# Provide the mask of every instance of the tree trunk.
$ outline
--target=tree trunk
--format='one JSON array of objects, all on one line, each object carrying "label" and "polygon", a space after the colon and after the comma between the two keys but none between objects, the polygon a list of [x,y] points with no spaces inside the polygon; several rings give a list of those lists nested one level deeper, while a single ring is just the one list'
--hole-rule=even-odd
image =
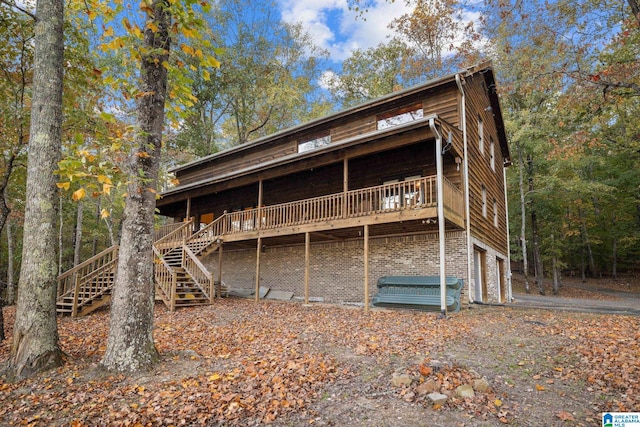
[{"label": "tree trunk", "polygon": [[629,6],[631,7],[632,13],[639,25],[640,25],[640,6],[637,0],[628,0]]},{"label": "tree trunk", "polygon": [[518,143],[517,146],[519,162],[519,188],[520,194],[521,216],[521,229],[520,238],[522,247],[523,267],[523,271],[525,283],[525,290],[528,295],[530,292],[530,287],[528,275],[529,271],[526,232],[526,213],[525,192],[523,178],[523,172],[524,166],[522,148],[521,143]]},{"label": "tree trunk", "polygon": [[96,232],[93,233],[92,246],[92,252],[91,257],[95,256],[97,252],[97,247],[98,235],[97,231],[99,227],[101,219],[101,199],[98,199],[97,204],[96,217],[96,221],[95,228]]},{"label": "tree trunk", "polygon": [[8,251],[7,258],[7,297],[6,301],[8,305],[14,304],[15,300],[15,292],[14,269],[14,256],[13,227],[10,219],[7,223],[7,245]]},{"label": "tree trunk", "polygon": [[579,211],[579,216],[581,224],[581,231],[583,239],[583,242],[587,251],[589,271],[591,277],[595,277],[597,273],[596,271],[595,262],[592,249],[590,240],[587,231],[584,215],[581,208]]},{"label": "tree trunk", "polygon": [[552,260],[553,280],[552,291],[554,295],[558,295],[559,294],[560,282],[558,269],[557,264],[557,258],[554,254]]},{"label": "tree trunk", "polygon": [[[544,285],[543,281],[544,277],[543,265],[540,252],[538,227],[537,220],[537,215],[534,207],[530,208],[533,250],[535,273],[535,283],[539,293],[545,295]],[[531,156],[528,156],[528,168],[529,190],[531,193],[534,189],[533,178],[533,161]]]},{"label": "tree trunk", "polygon": [[61,275],[63,272],[63,227],[64,223],[63,218],[63,197],[61,194],[59,197],[59,207],[58,236],[58,275]]},{"label": "tree trunk", "polygon": [[56,254],[57,190],[55,171],[58,167],[61,143],[62,101],[64,58],[64,44],[63,27],[64,19],[64,0],[38,0],[36,6],[35,45],[30,136],[28,146],[27,180],[22,265],[20,275],[13,343],[7,371],[9,379],[18,380],[47,369],[62,365],[62,353],[59,347],[56,314],[57,259]]},{"label": "tree trunk", "polygon": [[77,212],[75,236],[74,249],[74,254],[73,267],[77,266],[81,261],[82,239],[82,235],[83,229],[82,225],[83,221],[83,205],[82,201],[78,201]]},{"label": "tree trunk", "polygon": [[612,278],[616,281],[618,277],[617,274],[617,238],[613,236],[612,249]]},{"label": "tree trunk", "polygon": [[153,275],[152,244],[158,170],[161,153],[161,142],[167,81],[167,71],[162,64],[167,61],[170,47],[169,29],[171,21],[168,0],[153,0],[151,13],[147,17],[147,22],[151,21],[158,30],[153,32],[149,25],[145,25],[144,43],[147,54],[142,57],[140,96],[137,101],[136,110],[138,128],[134,151],[130,157],[130,181],[126,200],[117,275],[112,297],[110,327],[105,356],[101,363],[107,369],[125,372],[132,372],[150,368],[159,359],[153,340],[154,280]]},{"label": "tree trunk", "polygon": [[4,317],[3,313],[4,301],[0,294],[0,342],[4,341],[6,338],[4,332]]}]

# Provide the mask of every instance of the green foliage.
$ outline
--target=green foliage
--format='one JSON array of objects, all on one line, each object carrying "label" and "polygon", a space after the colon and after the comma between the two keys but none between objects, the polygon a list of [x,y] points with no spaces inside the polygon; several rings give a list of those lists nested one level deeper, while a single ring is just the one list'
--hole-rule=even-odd
[{"label": "green foliage", "polygon": [[[182,59],[193,83],[185,88],[191,90],[198,100],[185,119],[174,141],[176,147],[201,156],[269,134],[317,116],[318,112],[327,112],[324,101],[319,97],[316,83],[320,76],[321,66],[327,53],[315,47],[310,37],[300,25],[284,23],[275,15],[270,1],[245,2],[238,0],[225,0],[216,3],[207,22],[213,33],[209,36],[220,49],[216,55],[221,64],[220,68],[212,70],[192,64],[189,58]],[[203,46],[203,52],[210,52],[210,48]]]}]

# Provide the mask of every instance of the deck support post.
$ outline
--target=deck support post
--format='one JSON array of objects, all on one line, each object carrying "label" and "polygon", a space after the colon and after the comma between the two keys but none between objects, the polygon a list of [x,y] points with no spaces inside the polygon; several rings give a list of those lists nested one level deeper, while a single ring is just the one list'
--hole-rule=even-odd
[{"label": "deck support post", "polygon": [[347,197],[349,184],[348,186],[348,160],[346,157],[343,162],[343,194],[342,213],[342,217],[345,218],[349,215],[347,203],[348,199]]},{"label": "deck support post", "polygon": [[191,214],[191,199],[192,198],[188,197],[186,203],[186,211],[185,218],[187,222],[190,220]]},{"label": "deck support post", "polygon": [[305,267],[304,290],[304,298],[305,304],[309,304],[309,290],[310,268],[310,233],[306,231],[305,236]]},{"label": "deck support post", "polygon": [[255,218],[256,224],[255,223],[254,226],[257,230],[261,230],[262,221],[261,208],[263,204],[263,180],[261,179],[259,180],[258,195],[257,207],[256,216],[256,220]]},{"label": "deck support post", "polygon": [[217,298],[219,299],[223,296],[221,295],[222,289],[222,266],[223,246],[222,242],[219,243],[218,252],[218,283]]},{"label": "deck support post", "polygon": [[446,317],[447,312],[446,301],[446,271],[445,260],[446,256],[445,247],[445,229],[444,206],[444,197],[443,184],[444,186],[443,171],[442,137],[435,125],[435,119],[431,118],[429,122],[430,127],[436,138],[436,154],[437,184],[436,183],[437,195],[438,235],[439,235],[439,269],[440,281],[441,317]]},{"label": "deck support post", "polygon": [[365,312],[369,312],[369,228],[368,224],[364,226],[364,308]]},{"label": "deck support post", "polygon": [[256,260],[256,267],[255,290],[255,302],[259,302],[260,280],[260,258],[261,252],[262,238],[258,237],[257,241]]}]

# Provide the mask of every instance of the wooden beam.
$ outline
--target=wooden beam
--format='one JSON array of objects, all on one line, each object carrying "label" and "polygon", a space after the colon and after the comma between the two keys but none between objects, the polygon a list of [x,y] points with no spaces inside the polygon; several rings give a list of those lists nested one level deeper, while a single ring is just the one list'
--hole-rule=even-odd
[{"label": "wooden beam", "polygon": [[365,312],[369,312],[369,226],[365,224],[364,229],[364,308]]},{"label": "wooden beam", "polygon": [[343,239],[339,237],[337,237],[333,235],[328,233],[316,232],[313,234],[333,241],[342,241]]},{"label": "wooden beam", "polygon": [[186,201],[186,212],[185,217],[186,215],[186,220],[188,221],[190,220],[191,210],[191,197],[188,197]]},{"label": "wooden beam", "polygon": [[310,268],[310,233],[306,231],[305,236],[305,275],[304,284],[305,304],[309,304],[309,290]]},{"label": "wooden beam", "polygon": [[348,171],[348,159],[346,156],[343,161],[343,189],[342,210],[342,214],[343,218],[347,218],[348,214],[348,208],[347,203],[348,199],[347,194],[349,190],[348,181],[349,174]]},{"label": "wooden beam", "polygon": [[256,228],[260,229],[262,224],[261,217],[261,208],[263,204],[263,181],[261,178],[258,183],[258,194],[257,209],[257,213],[256,222],[257,220]]},{"label": "wooden beam", "polygon": [[223,249],[223,243],[221,242],[220,241],[218,249],[219,253],[218,258],[218,287],[217,298],[220,299],[222,295],[221,296],[222,288],[222,271]]},{"label": "wooden beam", "polygon": [[256,267],[255,290],[255,302],[259,302],[260,279],[260,258],[261,252],[262,238],[258,237],[257,241],[256,260]]}]

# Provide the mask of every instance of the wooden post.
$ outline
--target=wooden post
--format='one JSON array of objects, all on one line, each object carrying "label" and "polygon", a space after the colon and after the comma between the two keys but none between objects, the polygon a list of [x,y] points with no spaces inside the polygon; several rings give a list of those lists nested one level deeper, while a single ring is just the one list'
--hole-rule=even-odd
[{"label": "wooden post", "polygon": [[309,289],[310,267],[310,233],[306,231],[305,236],[305,278],[304,280],[305,304],[309,304]]},{"label": "wooden post", "polygon": [[347,204],[348,200],[347,194],[348,192],[348,160],[346,157],[343,162],[343,192],[342,217],[347,219],[348,213],[348,208]]},{"label": "wooden post", "polygon": [[219,244],[218,252],[219,250],[218,263],[218,287],[217,298],[221,298],[222,297],[221,292],[222,294],[222,259],[223,245],[221,241]]},{"label": "wooden post", "polygon": [[261,244],[262,238],[258,236],[257,243],[256,268],[255,289],[255,302],[259,302],[260,280],[260,262],[261,248]]},{"label": "wooden post", "polygon": [[191,212],[191,197],[187,198],[186,215],[185,214],[186,220],[187,221],[189,221],[190,220]]},{"label": "wooden post", "polygon": [[441,312],[440,317],[445,318],[447,313],[446,298],[446,271],[445,260],[446,256],[445,245],[445,228],[444,205],[444,194],[443,189],[444,181],[442,143],[442,137],[435,125],[435,121],[432,117],[430,120],[430,127],[436,139],[435,150],[437,177],[436,189],[437,191],[437,205],[438,225],[439,247],[439,263]]},{"label": "wooden post", "polygon": [[212,273],[208,273],[207,277],[209,281],[209,304],[213,304],[215,297],[215,284],[214,280],[213,275]]},{"label": "wooden post", "polygon": [[255,228],[259,230],[261,229],[262,220],[261,215],[261,207],[263,203],[263,180],[261,179],[259,180],[258,197],[257,207],[256,220],[257,224],[255,224]]},{"label": "wooden post", "polygon": [[365,312],[369,312],[369,228],[368,224],[364,226],[364,306]]},{"label": "wooden post", "polygon": [[75,318],[76,316],[77,318],[78,310],[79,297],[80,287],[80,276],[79,272],[76,272],[75,275],[74,292],[72,310],[71,316]]},{"label": "wooden post", "polygon": [[175,311],[176,300],[177,280],[177,274],[174,270],[174,272],[172,272],[172,280],[170,294],[171,299],[170,306],[170,310],[171,312]]}]

